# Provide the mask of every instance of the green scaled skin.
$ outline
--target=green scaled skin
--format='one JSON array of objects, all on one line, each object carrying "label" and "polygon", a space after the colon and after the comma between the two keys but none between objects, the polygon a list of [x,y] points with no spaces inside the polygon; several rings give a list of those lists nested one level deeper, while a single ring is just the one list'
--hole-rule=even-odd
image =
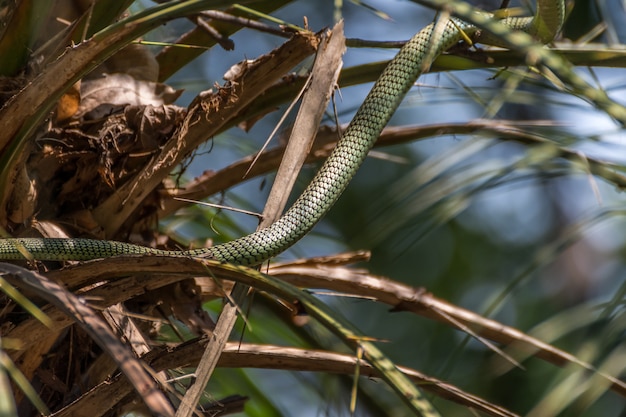
[{"label": "green scaled skin", "polygon": [[[312,228],[331,208],[345,189],[408,91],[419,77],[431,64],[425,60],[432,60],[463,39],[462,34],[471,37],[477,32],[475,27],[457,19],[449,19],[443,24],[431,24],[417,34],[400,50],[381,75],[357,112],[335,149],[307,188],[294,204],[278,221],[266,228],[241,238],[215,247],[185,251],[164,251],[121,242],[83,239],[35,238],[18,238],[0,239],[0,260],[18,260],[27,258],[39,260],[62,261],[70,260],[79,261],[111,257],[118,255],[160,255],[208,258],[240,265],[254,265],[262,263],[287,249],[308,233]],[[545,43],[551,41],[561,27],[564,17],[564,0],[539,0],[536,17],[503,19],[503,23],[513,29],[522,30],[536,36]],[[486,36],[480,38],[481,43],[497,44],[497,39],[491,39]]]}]

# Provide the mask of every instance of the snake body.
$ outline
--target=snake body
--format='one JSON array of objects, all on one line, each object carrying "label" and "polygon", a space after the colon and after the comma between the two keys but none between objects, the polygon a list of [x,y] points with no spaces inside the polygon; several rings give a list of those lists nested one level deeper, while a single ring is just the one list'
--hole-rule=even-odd
[{"label": "snake body", "polygon": [[[81,261],[123,255],[159,255],[209,258],[241,265],[253,265],[258,264],[284,251],[308,233],[312,228],[329,210],[337,200],[359,168],[367,154],[413,84],[434,58],[459,42],[466,36],[482,43],[496,45],[498,41],[480,33],[476,27],[455,18],[448,18],[427,26],[406,43],[385,69],[362,104],[337,145],[310,184],[289,210],[278,220],[267,228],[227,243],[208,248],[183,251],[167,251],[121,242],[102,240],[66,238],[14,238],[0,239],[0,259],[9,260],[29,259],[62,261],[67,260]],[[564,0],[538,0],[538,9],[534,17],[502,19],[503,23],[512,29],[525,31],[545,43],[550,42],[560,29],[564,19]]]}]

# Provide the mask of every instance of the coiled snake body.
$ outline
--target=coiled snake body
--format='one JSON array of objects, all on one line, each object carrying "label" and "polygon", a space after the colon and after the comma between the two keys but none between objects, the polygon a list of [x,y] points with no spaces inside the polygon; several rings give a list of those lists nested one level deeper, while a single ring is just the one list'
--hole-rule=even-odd
[{"label": "coiled snake body", "polygon": [[[422,30],[403,46],[381,75],[359,109],[336,147],[307,188],[290,209],[277,221],[267,228],[227,243],[209,248],[184,251],[165,251],[127,243],[102,240],[64,238],[14,238],[0,239],[0,259],[9,260],[25,259],[24,253],[37,260],[87,260],[122,255],[140,255],[145,254],[209,258],[241,265],[251,265],[258,264],[284,251],[309,232],[314,225],[326,214],[347,186],[405,95],[420,75],[435,57],[458,43],[466,36],[482,43],[497,45],[497,41],[479,33],[475,27],[458,19],[452,18],[441,22],[431,24]],[[564,0],[538,0],[538,9],[534,17],[502,19],[503,23],[513,29],[525,31],[545,43],[550,42],[560,29],[564,19]]]}]

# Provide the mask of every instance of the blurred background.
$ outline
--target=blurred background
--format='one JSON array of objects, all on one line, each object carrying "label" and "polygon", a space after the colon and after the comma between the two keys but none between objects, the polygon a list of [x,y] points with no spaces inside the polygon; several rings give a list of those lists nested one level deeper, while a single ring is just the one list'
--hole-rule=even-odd
[{"label": "blurred background", "polygon": [[[478,120],[509,123],[532,135],[546,139],[543,144],[509,140],[493,132],[436,136],[404,145],[376,149],[325,221],[280,259],[325,255],[347,250],[366,249],[372,252],[371,261],[360,266],[376,274],[424,289],[445,300],[535,335],[616,375],[622,374],[624,350],[623,321],[625,200],[620,184],[591,172],[588,158],[621,166],[626,160],[626,134],[611,118],[579,98],[560,90],[523,66],[422,75],[391,122],[396,126],[463,123]],[[365,300],[325,296],[326,300],[368,335],[389,341],[379,346],[397,362],[448,381],[524,415],[543,401],[559,403],[557,415],[619,416],[626,412],[624,399],[610,392],[584,393],[585,378],[571,370],[563,370],[531,358],[523,362],[523,368],[513,367],[483,344],[445,326],[404,313],[389,313],[387,307]],[[212,387],[223,394],[249,380],[253,400],[246,409],[247,415],[265,415],[273,407],[275,415],[347,415],[349,381],[333,377],[299,373],[221,370]],[[272,15],[299,26],[305,15],[312,30],[330,26],[340,18],[345,20],[346,38],[387,41],[405,40],[434,19],[434,12],[410,1],[372,1],[367,2],[295,1]],[[181,104],[221,78],[228,68],[239,60],[257,56],[280,44],[283,40],[243,30],[233,37],[236,47],[229,52],[214,48],[176,75],[170,84],[185,89]],[[618,1],[576,1],[558,45],[598,42],[614,45],[624,42],[624,6]],[[236,128],[210,142],[205,152],[194,159],[186,175],[196,176],[206,169],[217,169],[260,148],[283,113],[279,110],[257,123],[247,134]],[[179,233],[197,238],[198,230],[210,231],[209,223],[229,240],[231,234],[244,234],[254,229],[256,219],[200,208],[196,214],[167,224]],[[261,212],[272,177],[253,179],[211,200]],[[619,102],[626,101],[623,68],[579,68],[578,73]],[[261,326],[273,313],[257,302],[249,312],[253,331],[246,331],[242,340],[294,342],[286,329]],[[404,415],[403,406],[390,398],[383,383],[365,381],[363,389],[376,397],[375,406],[365,397],[357,415]],[[340,124],[348,122],[371,85],[342,88],[334,97]],[[392,58],[396,49],[348,48],[343,68]],[[303,328],[296,343],[328,343],[329,336],[312,325]],[[445,415],[471,415],[468,410],[434,399]],[[310,165],[300,177],[300,191],[317,169]],[[498,2],[478,2],[473,5],[490,10],[499,7]],[[334,126],[333,109],[329,108],[324,124]],[[276,397],[273,393],[288,389],[289,395]],[[564,147],[575,155],[561,158]],[[530,11],[534,5],[512,3]],[[158,33],[166,40],[168,27]]]}]

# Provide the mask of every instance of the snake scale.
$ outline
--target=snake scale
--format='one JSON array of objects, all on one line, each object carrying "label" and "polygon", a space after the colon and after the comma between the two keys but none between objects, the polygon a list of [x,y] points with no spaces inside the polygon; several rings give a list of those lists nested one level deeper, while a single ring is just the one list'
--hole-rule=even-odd
[{"label": "snake scale", "polygon": [[[127,243],[103,240],[65,238],[12,238],[0,239],[0,260],[17,260],[26,258],[55,261],[72,260],[79,261],[123,255],[158,255],[208,258],[241,265],[253,265],[258,264],[284,251],[308,233],[311,229],[329,210],[337,200],[359,168],[371,148],[410,88],[434,58],[467,37],[483,44],[498,45],[498,41],[483,34],[474,26],[455,18],[447,18],[427,26],[406,43],[385,69],[362,104],[337,145],[310,184],[289,210],[278,220],[267,228],[227,243],[208,248],[183,251],[165,251]],[[500,21],[510,28],[530,33],[543,43],[550,42],[561,28],[565,13],[563,0],[538,0],[537,11],[533,17],[521,18],[507,18]]]}]

